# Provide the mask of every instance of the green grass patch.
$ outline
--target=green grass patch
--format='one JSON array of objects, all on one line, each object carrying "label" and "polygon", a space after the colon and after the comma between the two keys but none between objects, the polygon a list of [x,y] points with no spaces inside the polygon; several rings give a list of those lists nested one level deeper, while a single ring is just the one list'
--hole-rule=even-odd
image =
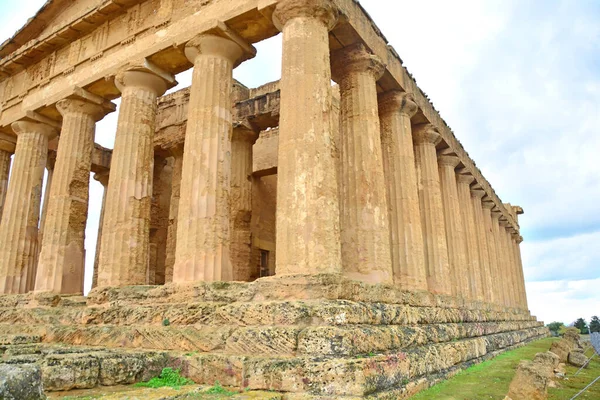
[{"label": "green grass patch", "polygon": [[[548,351],[553,341],[559,340],[559,338],[546,338],[529,344],[523,347],[503,353],[495,358],[473,366],[459,373],[449,380],[440,383],[427,390],[423,391],[411,398],[411,400],[479,400],[486,399],[501,400],[508,392],[509,386],[514,376],[516,368],[521,360],[532,360],[537,353]],[[559,388],[549,390],[549,400],[568,400],[592,381],[600,374],[600,360],[597,355],[591,362],[589,368],[582,370],[578,376],[572,376],[579,369],[571,366],[566,367],[568,380],[558,380]],[[597,383],[580,396],[577,400],[595,400],[600,399],[600,382]],[[587,350],[586,355],[591,357],[593,350]]]},{"label": "green grass patch", "polygon": [[193,381],[180,375],[180,371],[169,368],[164,368],[161,373],[159,377],[155,377],[146,382],[140,382],[135,384],[134,386],[139,387],[156,388],[167,387],[178,388],[182,386],[194,384]]}]

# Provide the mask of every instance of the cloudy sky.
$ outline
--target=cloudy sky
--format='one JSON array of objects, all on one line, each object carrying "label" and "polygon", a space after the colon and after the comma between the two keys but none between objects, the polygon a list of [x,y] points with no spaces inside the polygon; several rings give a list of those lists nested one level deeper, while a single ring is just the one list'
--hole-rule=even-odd
[{"label": "cloudy sky", "polygon": [[[589,318],[600,313],[600,165],[598,152],[600,147],[600,3],[596,0],[457,0],[450,2],[443,0],[404,1],[371,0],[362,2],[408,68],[503,200],[523,207],[526,213],[519,218],[524,239],[522,248],[529,303],[532,313],[547,322],[557,320],[569,323],[579,317]],[[250,87],[280,78],[280,37],[256,44],[258,56],[235,70],[235,78]],[[2,1],[0,5],[0,42],[9,37],[43,4],[44,0],[21,0],[17,2]],[[87,234],[86,289],[91,285],[90,268],[93,263],[102,187],[92,180]],[[96,141],[107,147],[113,147],[116,113],[99,123]],[[181,87],[190,85],[190,73],[177,76]]]}]

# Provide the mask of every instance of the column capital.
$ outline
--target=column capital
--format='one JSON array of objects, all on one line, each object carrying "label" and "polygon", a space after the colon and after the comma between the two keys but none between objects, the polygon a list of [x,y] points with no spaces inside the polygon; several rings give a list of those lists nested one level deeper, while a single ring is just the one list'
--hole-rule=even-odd
[{"label": "column capital", "polygon": [[509,225],[508,221],[506,220],[504,216],[501,215],[499,219],[499,225],[502,227],[507,228]]},{"label": "column capital", "polygon": [[413,127],[412,131],[414,143],[415,145],[425,143],[429,143],[435,145],[441,141],[441,136],[438,131],[436,127],[432,124],[425,123],[427,124],[420,124]]},{"label": "column capital", "polygon": [[520,234],[516,239],[517,244],[518,244],[522,243],[524,239],[523,238]]},{"label": "column capital", "polygon": [[331,67],[333,80],[339,83],[344,77],[354,73],[363,73],[367,72],[371,73],[376,81],[382,77],[385,71],[386,66],[378,56],[370,53],[362,43],[357,43],[350,46],[334,51],[331,55]]},{"label": "column capital", "polygon": [[276,27],[281,31],[286,24],[290,21],[297,18],[311,18],[322,22],[330,31],[336,24],[339,17],[339,10],[331,0],[282,0],[277,5],[273,14],[273,21]]},{"label": "column capital", "polygon": [[483,189],[477,188],[471,188],[471,196],[474,198],[482,199],[486,194],[486,193]]},{"label": "column capital", "polygon": [[35,122],[23,120],[11,123],[11,127],[17,136],[26,133],[36,132],[45,136],[50,140],[58,135],[58,130],[54,127],[44,123],[39,122]]},{"label": "column capital", "polygon": [[235,33],[230,30],[222,23],[218,23],[217,27],[201,34],[188,41],[185,47],[185,54],[189,61],[194,63],[199,55],[209,55],[224,58],[231,62],[234,68],[243,62],[256,56],[256,49]]},{"label": "column capital", "polygon": [[398,112],[411,118],[418,112],[418,106],[414,100],[414,96],[410,93],[394,90],[382,94],[378,96],[378,105],[380,114],[385,114],[393,112]]},{"label": "column capital", "polygon": [[491,201],[484,201],[486,200],[482,201],[482,206],[485,210],[486,209],[492,210],[495,206],[495,204]]},{"label": "column capital", "polygon": [[0,150],[3,151],[13,154],[14,154],[16,146],[16,141],[14,137],[3,133],[0,133]]},{"label": "column capital", "polygon": [[502,214],[497,208],[492,208],[491,211],[491,215],[492,219],[496,219],[496,220],[500,218]]},{"label": "column capital", "polygon": [[173,75],[163,70],[156,66],[148,60],[144,60],[137,64],[129,66],[125,69],[117,73],[115,77],[115,84],[119,91],[123,92],[126,87],[139,87],[148,89],[154,92],[157,97],[162,96],[168,89],[177,85],[177,81]]},{"label": "column capital", "polygon": [[102,119],[107,114],[116,110],[116,106],[111,102],[107,102],[112,106],[107,106],[98,104],[88,101],[77,99],[71,99],[64,99],[57,102],[56,107],[59,112],[63,117],[68,114],[74,114],[72,113],[90,115],[96,122]]},{"label": "column capital", "polygon": [[438,156],[438,165],[443,166],[448,166],[452,168],[452,169],[456,168],[460,163],[460,160],[458,156],[453,153],[449,152],[441,152]]},{"label": "column capital", "polygon": [[460,183],[469,185],[476,179],[469,173],[458,173],[456,174],[457,180],[457,182]]},{"label": "column capital", "polygon": [[97,181],[102,184],[105,189],[107,187],[109,179],[109,171],[101,171],[103,172],[98,172],[94,174],[93,178]]}]

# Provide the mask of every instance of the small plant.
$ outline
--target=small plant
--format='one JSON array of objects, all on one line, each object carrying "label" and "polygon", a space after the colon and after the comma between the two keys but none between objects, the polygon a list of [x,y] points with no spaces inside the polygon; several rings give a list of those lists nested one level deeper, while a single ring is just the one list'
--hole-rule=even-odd
[{"label": "small plant", "polygon": [[170,326],[170,320],[167,318],[165,318],[164,320],[163,318],[162,325],[166,327],[166,326]]},{"label": "small plant", "polygon": [[209,394],[214,394],[227,396],[231,396],[235,394],[237,394],[237,392],[232,391],[228,390],[225,388],[217,381],[214,385],[205,391],[204,393]]},{"label": "small plant", "polygon": [[140,387],[156,388],[165,387],[179,388],[181,386],[190,385],[195,383],[193,381],[180,375],[180,370],[174,370],[171,368],[164,368],[161,373],[159,377],[155,377],[146,382],[140,382],[134,385]]}]

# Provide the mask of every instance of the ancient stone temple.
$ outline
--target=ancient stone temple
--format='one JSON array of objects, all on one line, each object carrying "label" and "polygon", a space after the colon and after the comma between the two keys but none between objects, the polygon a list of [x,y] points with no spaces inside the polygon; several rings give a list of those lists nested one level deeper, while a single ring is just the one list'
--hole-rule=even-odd
[{"label": "ancient stone temple", "polygon": [[[136,382],[172,365],[198,383],[278,391],[288,398],[404,398],[470,365],[547,334],[544,327],[528,311],[521,260],[518,216],[524,210],[502,201],[406,69],[397,53],[356,0],[49,0],[37,15],[0,48],[0,338],[2,361],[38,364],[47,391]],[[251,89],[233,79],[233,69],[257,55],[253,43],[282,34],[282,80]],[[91,293],[83,297],[85,239],[91,175],[105,187]],[[105,149],[94,143],[96,123],[116,109],[113,99],[120,98],[114,150]],[[193,68],[192,86],[165,96],[176,83],[175,75]],[[115,377],[109,372],[116,362],[125,373]],[[69,370],[69,379],[52,378]],[[47,190],[41,196],[45,169]]]}]

